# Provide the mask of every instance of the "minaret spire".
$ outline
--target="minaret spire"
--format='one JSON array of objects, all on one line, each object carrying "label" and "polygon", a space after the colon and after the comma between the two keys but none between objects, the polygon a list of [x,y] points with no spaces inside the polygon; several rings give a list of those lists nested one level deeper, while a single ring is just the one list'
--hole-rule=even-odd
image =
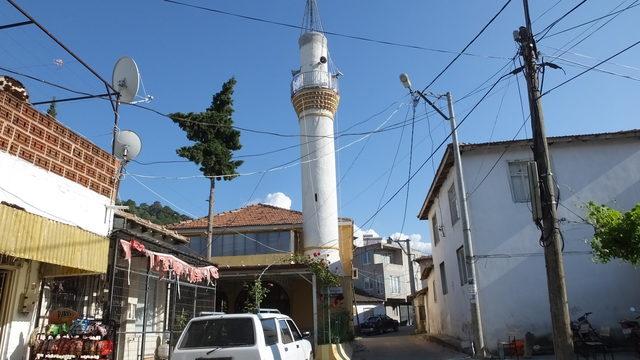
[{"label": "minaret spire", "polygon": [[305,10],[301,27],[302,27],[302,32],[318,32],[323,33],[323,29],[321,20],[317,5],[316,0],[306,0]]},{"label": "minaret spire", "polygon": [[344,270],[340,261],[336,172],[334,134],[334,120],[340,98],[338,87],[338,77],[329,71],[329,56],[327,40],[323,32],[316,0],[307,0],[303,22],[303,29],[298,41],[300,52],[300,68],[294,71],[291,87],[292,104],[298,116],[301,136],[301,153],[303,161],[301,165],[303,224],[303,250],[306,255],[321,258],[328,262],[330,271],[341,275]]}]

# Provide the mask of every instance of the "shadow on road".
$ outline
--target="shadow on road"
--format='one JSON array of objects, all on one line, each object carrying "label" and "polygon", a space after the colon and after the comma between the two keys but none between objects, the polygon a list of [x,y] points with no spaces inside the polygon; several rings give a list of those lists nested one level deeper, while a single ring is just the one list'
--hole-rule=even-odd
[{"label": "shadow on road", "polygon": [[468,359],[467,355],[453,351],[431,342],[429,342],[422,336],[414,334],[414,327],[401,327],[398,332],[391,332],[379,335],[362,336],[357,338],[355,344],[355,348],[354,359],[361,360],[377,360],[390,359],[397,360],[430,359],[439,360]]}]

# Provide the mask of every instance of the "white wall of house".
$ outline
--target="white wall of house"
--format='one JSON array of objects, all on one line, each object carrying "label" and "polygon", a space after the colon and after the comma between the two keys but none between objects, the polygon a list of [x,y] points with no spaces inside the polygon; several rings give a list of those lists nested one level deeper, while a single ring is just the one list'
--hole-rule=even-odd
[{"label": "white wall of house", "polygon": [[[359,323],[363,323],[368,317],[376,315],[385,315],[385,308],[382,302],[380,303],[375,303],[359,304],[355,306],[355,310],[357,310],[357,318],[354,316],[353,323],[357,325],[359,319]],[[356,314],[356,312],[354,311],[354,315]]]},{"label": "white wall of house", "polygon": [[[7,302],[0,305],[0,310],[6,311],[0,324],[0,353],[3,359],[7,359],[14,360],[27,358],[27,346],[28,342],[33,330],[34,321],[36,317],[36,310],[37,306],[29,307],[23,312],[22,306],[23,302],[21,300],[24,294],[31,294],[30,299],[37,301],[38,288],[40,279],[38,275],[40,262],[32,261],[20,261],[14,266],[10,266],[0,265],[1,268],[10,272]],[[26,304],[32,303],[28,300]]]},{"label": "white wall of house", "polygon": [[[456,255],[456,250],[463,245],[461,218],[452,224],[448,196],[448,192],[451,187],[458,188],[454,181],[454,177],[449,176],[444,183],[435,202],[430,211],[429,220],[434,219],[434,214],[441,229],[439,233],[439,240],[436,244],[433,228],[430,223],[432,246],[432,254],[434,265],[434,269],[428,277],[427,282],[429,289],[427,318],[429,322],[429,329],[432,334],[451,336],[466,341],[470,341],[472,337],[469,304],[468,285],[461,286]],[[446,279],[446,295],[443,287],[441,266],[444,262],[444,271]]]},{"label": "white wall of house", "polygon": [[[615,331],[618,327],[618,321],[628,316],[629,306],[640,304],[640,270],[618,261],[607,264],[598,264],[593,262],[589,244],[593,230],[578,217],[584,217],[583,203],[592,200],[626,211],[640,201],[640,146],[637,140],[618,139],[554,144],[550,146],[554,171],[560,191],[562,206],[558,210],[559,217],[567,220],[561,222],[560,227],[564,235],[564,261],[571,318],[575,318],[588,311],[593,312],[592,321],[595,327],[609,327]],[[475,255],[479,257],[477,264],[480,301],[487,347],[495,348],[498,341],[514,335],[521,337],[529,331],[539,336],[551,333],[543,250],[538,244],[540,233],[532,221],[528,202],[516,203],[512,197],[508,165],[510,161],[528,160],[532,158],[531,150],[524,147],[512,147],[505,154],[478,190],[470,196],[469,206]],[[436,203],[430,211],[430,220],[435,213],[439,222],[445,226],[446,237],[433,247],[434,271],[428,281],[436,281],[437,302],[429,297],[429,319],[432,332],[462,337],[469,322],[467,296],[460,285],[455,251],[463,243],[459,223],[451,229],[448,204],[446,192],[452,182],[453,172],[450,173],[438,196],[442,217]],[[467,190],[472,192],[505,148],[495,148],[462,153]],[[450,294],[442,296],[439,265],[444,260]]]},{"label": "white wall of house", "polygon": [[10,174],[10,176],[0,176],[0,200],[25,208],[28,212],[70,225],[76,226],[99,235],[106,236],[110,230],[110,225],[113,215],[113,210],[107,208],[111,203],[110,199],[72,181],[38,167],[20,158],[0,151],[0,174]]}]

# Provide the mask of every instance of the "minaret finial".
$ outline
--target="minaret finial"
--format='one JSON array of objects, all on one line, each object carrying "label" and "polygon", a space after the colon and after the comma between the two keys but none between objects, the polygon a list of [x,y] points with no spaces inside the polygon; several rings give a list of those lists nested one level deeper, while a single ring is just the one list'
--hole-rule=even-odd
[{"label": "minaret finial", "polygon": [[304,13],[302,25],[302,32],[310,32],[312,31],[317,32],[323,32],[322,22],[321,21],[316,0],[306,0],[305,12]]}]

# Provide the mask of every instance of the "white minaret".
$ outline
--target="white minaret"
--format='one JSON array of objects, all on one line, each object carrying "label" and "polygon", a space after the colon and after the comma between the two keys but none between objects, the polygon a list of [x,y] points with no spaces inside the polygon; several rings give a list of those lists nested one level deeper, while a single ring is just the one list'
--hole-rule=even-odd
[{"label": "white minaret", "polygon": [[329,72],[327,40],[322,31],[315,0],[307,0],[305,15],[303,23],[304,29],[298,41],[300,52],[300,69],[293,72],[292,89],[292,102],[299,119],[301,138],[301,159],[304,229],[304,254],[312,255],[318,252],[329,261],[331,270],[338,274],[342,272],[339,254],[339,241],[335,156],[334,135],[334,119],[339,101],[337,77]]}]

